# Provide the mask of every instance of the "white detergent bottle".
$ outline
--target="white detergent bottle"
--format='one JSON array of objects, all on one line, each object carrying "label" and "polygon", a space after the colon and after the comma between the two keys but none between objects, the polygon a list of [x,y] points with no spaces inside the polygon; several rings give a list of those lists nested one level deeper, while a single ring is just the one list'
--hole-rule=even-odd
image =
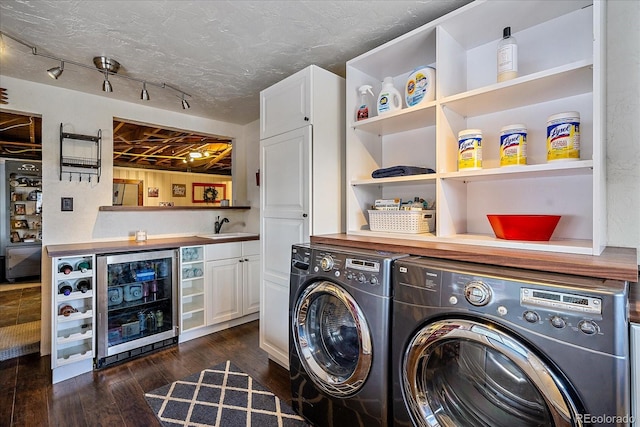
[{"label": "white detergent bottle", "polygon": [[377,111],[379,115],[399,110],[402,106],[402,99],[400,93],[394,86],[392,77],[385,77],[383,81],[382,88],[377,100]]},{"label": "white detergent bottle", "polygon": [[359,98],[358,107],[356,111],[356,121],[364,120],[370,117],[369,113],[370,109],[370,105],[367,93],[373,97],[372,86],[368,85],[363,85],[358,88]]}]

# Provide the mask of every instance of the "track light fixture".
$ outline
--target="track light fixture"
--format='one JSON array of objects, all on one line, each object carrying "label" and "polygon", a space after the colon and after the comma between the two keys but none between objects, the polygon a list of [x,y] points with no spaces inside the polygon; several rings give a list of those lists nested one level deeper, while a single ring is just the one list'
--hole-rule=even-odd
[{"label": "track light fixture", "polygon": [[190,106],[185,97],[190,95],[183,91],[165,82],[159,83],[153,82],[124,75],[117,74],[120,67],[120,63],[114,59],[103,56],[93,57],[94,67],[81,63],[39,52],[37,47],[29,44],[0,30],[0,48],[5,47],[4,36],[30,49],[33,55],[45,57],[60,62],[60,66],[51,68],[46,71],[51,78],[58,79],[63,72],[65,63],[74,65],[80,67],[90,69],[104,73],[104,80],[102,86],[102,90],[108,93],[114,91],[109,79],[109,75],[115,76],[129,80],[138,82],[143,84],[143,88],[140,97],[143,100],[150,100],[149,94],[146,88],[147,84],[163,89],[169,89],[181,95],[182,109],[189,109]]},{"label": "track light fixture", "polygon": [[52,78],[57,80],[64,70],[64,61],[60,61],[60,66],[51,68],[47,70],[48,75]]},{"label": "track light fixture", "polygon": [[143,89],[142,89],[140,98],[143,100],[147,101],[150,100],[149,94],[146,88],[146,82],[143,82]]},{"label": "track light fixture", "polygon": [[103,83],[102,88],[103,91],[108,93],[113,92],[112,86],[108,79],[109,74],[106,70],[105,73],[105,79]]}]

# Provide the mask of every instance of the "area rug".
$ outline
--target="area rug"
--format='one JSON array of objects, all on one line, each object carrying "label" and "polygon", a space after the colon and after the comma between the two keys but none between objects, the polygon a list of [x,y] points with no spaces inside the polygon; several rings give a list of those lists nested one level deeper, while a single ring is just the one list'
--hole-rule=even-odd
[{"label": "area rug", "polygon": [[16,357],[39,352],[40,348],[40,330],[41,320],[25,323],[23,323],[11,326],[0,328],[0,361],[8,360]]},{"label": "area rug", "polygon": [[282,427],[307,426],[306,422],[293,411],[290,406],[283,402],[264,387],[229,361],[192,375],[184,379],[162,387],[145,394],[146,401],[164,426],[204,426],[237,427],[243,426],[267,427],[274,426]]}]

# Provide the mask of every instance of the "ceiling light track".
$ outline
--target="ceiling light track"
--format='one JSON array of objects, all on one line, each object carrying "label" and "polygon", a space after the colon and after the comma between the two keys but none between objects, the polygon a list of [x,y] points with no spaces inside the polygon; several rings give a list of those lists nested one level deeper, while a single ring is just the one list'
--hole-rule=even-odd
[{"label": "ceiling light track", "polygon": [[65,63],[92,70],[102,73],[105,77],[102,86],[103,92],[113,92],[113,87],[109,79],[109,75],[137,82],[142,84],[142,91],[139,98],[146,101],[150,100],[149,94],[147,90],[147,85],[163,89],[169,89],[179,94],[179,98],[181,102],[182,109],[189,109],[190,106],[185,97],[192,97],[192,96],[176,87],[164,82],[158,83],[123,75],[117,73],[120,67],[120,63],[114,59],[103,56],[93,57],[94,66],[92,66],[40,52],[37,47],[30,44],[22,40],[3,31],[0,31],[0,38],[6,37],[30,49],[32,54],[36,56],[40,56],[60,62],[60,66],[51,68],[47,70],[48,75],[53,79],[57,79],[63,74]]}]

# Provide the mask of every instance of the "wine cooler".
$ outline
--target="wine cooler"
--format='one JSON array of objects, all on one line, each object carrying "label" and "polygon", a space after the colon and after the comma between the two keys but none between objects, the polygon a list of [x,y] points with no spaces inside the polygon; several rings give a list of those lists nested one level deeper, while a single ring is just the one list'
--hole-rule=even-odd
[{"label": "wine cooler", "polygon": [[96,367],[101,368],[169,346],[177,344],[177,288],[178,284],[177,265],[178,250],[165,250],[111,255],[97,255],[97,288],[98,293],[97,308],[97,352]]}]

